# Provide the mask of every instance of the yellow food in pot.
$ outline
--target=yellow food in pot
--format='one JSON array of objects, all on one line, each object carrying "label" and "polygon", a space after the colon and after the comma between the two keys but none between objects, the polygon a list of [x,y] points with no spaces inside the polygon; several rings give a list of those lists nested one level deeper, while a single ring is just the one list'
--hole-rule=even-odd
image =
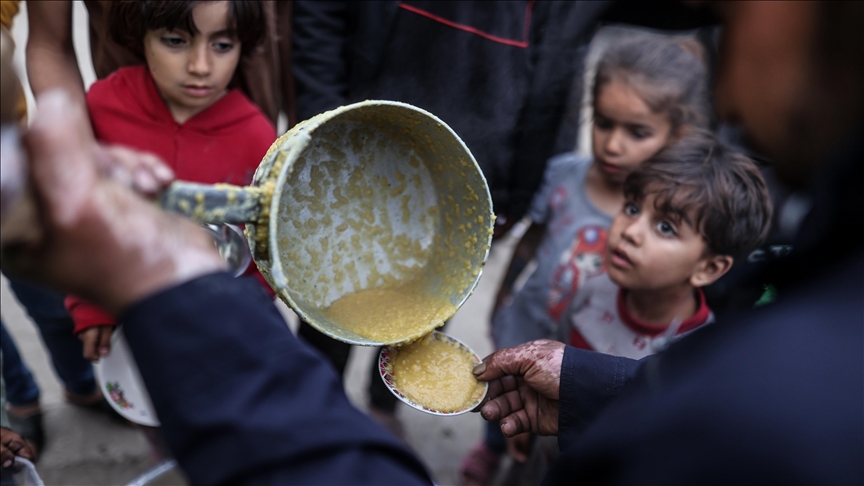
[{"label": "yellow food in pot", "polygon": [[455,312],[456,308],[450,302],[416,290],[410,285],[398,289],[382,288],[362,290],[348,294],[339,299],[323,311],[324,316],[344,329],[366,338],[386,343],[403,341],[439,326]]}]

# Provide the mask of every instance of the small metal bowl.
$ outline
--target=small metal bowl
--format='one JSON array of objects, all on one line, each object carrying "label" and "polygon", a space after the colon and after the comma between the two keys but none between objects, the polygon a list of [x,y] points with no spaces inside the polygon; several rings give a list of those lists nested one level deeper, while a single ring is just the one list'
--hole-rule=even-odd
[{"label": "small metal bowl", "polygon": [[[477,407],[485,398],[488,392],[488,383],[483,383],[484,387],[483,393],[474,401],[468,405],[458,410],[452,411],[443,411],[434,409],[417,403],[409,398],[394,386],[394,378],[391,373],[390,364],[394,357],[393,352],[396,346],[386,346],[381,349],[378,362],[379,373],[387,388],[400,400],[409,406],[420,411],[433,415],[446,416],[460,415],[470,411]],[[480,364],[482,360],[471,348],[457,339],[441,332],[433,331],[432,338],[443,342],[450,343],[460,350],[471,354],[476,364]]]}]

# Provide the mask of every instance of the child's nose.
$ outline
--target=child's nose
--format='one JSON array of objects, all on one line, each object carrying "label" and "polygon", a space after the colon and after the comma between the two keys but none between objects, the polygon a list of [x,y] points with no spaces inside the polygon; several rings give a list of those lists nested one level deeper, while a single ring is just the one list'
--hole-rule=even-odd
[{"label": "child's nose", "polygon": [[612,155],[620,155],[622,151],[622,135],[620,131],[616,127],[609,135],[603,148],[606,153]]},{"label": "child's nose", "polygon": [[211,65],[210,58],[205,46],[191,50],[188,69],[190,73],[201,76],[209,74]]},{"label": "child's nose", "polygon": [[633,220],[632,220],[623,228],[622,237],[624,239],[634,246],[638,246],[642,243],[644,235],[644,227],[643,218],[638,218]]}]

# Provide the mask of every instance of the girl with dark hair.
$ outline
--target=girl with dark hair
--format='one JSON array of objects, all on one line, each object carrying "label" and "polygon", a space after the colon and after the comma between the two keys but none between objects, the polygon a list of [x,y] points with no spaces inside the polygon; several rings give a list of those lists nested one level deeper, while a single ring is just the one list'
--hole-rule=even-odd
[{"label": "girl with dark hair", "polygon": [[[492,317],[491,333],[497,350],[539,339],[559,339],[558,322],[585,279],[606,272],[604,254],[607,234],[613,218],[624,204],[624,181],[639,165],[694,127],[704,128],[708,123],[707,69],[695,40],[635,32],[612,43],[599,62],[593,88],[592,158],[579,158],[573,153],[562,154],[549,160],[542,185],[535,195],[528,213],[533,223],[518,245],[497,297]],[[526,436],[505,441],[495,425],[489,425],[485,439],[470,452],[459,469],[462,485],[488,484],[506,447],[517,462],[525,462],[529,444]]]},{"label": "girl with dark hair", "polygon": [[[249,184],[254,172],[276,135],[275,126],[241,91],[230,88],[239,63],[253,52],[260,40],[264,22],[261,3],[254,1],[229,1],[209,2],[156,0],[152,1],[122,1],[111,4],[111,34],[115,41],[139,55],[146,64],[120,68],[106,78],[93,84],[87,94],[87,104],[96,138],[105,144],[118,144],[153,153],[166,162],[174,171],[178,179],[206,183]],[[115,325],[113,318],[94,306],[70,295],[65,302],[76,324],[76,331],[84,343],[84,356],[95,361],[108,353],[111,333]],[[272,296],[272,291],[254,267],[250,266],[246,274],[255,276]]]}]

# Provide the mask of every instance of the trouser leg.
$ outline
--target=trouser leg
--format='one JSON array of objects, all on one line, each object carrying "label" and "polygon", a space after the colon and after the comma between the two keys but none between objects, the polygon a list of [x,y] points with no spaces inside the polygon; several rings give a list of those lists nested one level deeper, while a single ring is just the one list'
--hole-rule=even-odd
[{"label": "trouser leg", "polygon": [[10,278],[10,286],[14,293],[38,328],[44,344],[48,351],[54,370],[67,391],[73,394],[83,396],[93,394],[97,388],[91,363],[83,357],[83,347],[81,342],[74,334],[74,323],[66,311],[63,301],[63,295],[15,280]]},{"label": "trouser leg", "polygon": [[40,391],[29,369],[23,361],[17,348],[11,336],[7,331],[1,319],[0,322],[0,349],[2,349],[2,374],[6,389],[6,398],[11,406],[23,406],[39,401]]}]

